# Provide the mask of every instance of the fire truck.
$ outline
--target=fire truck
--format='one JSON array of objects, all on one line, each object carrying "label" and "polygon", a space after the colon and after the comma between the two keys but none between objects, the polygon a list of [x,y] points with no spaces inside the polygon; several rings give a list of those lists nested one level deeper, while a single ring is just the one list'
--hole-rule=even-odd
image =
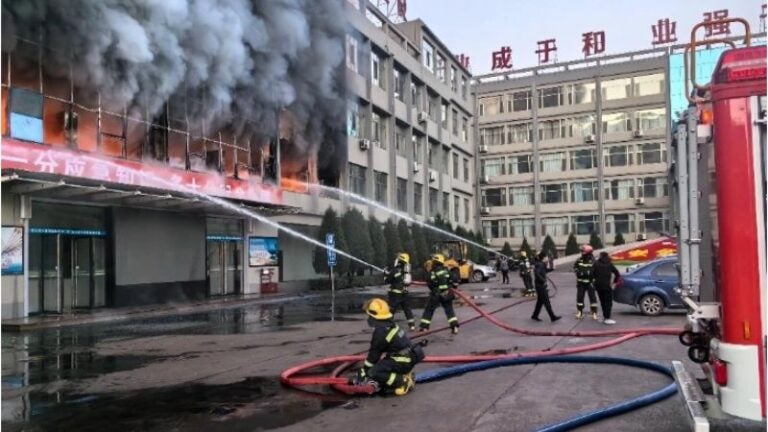
[{"label": "fire truck", "polygon": [[[687,346],[690,359],[701,365],[706,379],[697,380],[680,362],[673,362],[680,393],[684,397],[693,431],[708,431],[722,423],[733,425],[742,423],[764,429],[766,416],[766,69],[766,46],[751,46],[749,24],[739,17],[720,21],[745,26],[745,36],[740,42],[729,39],[696,41],[696,32],[709,23],[694,25],[689,46],[685,49],[686,89],[690,104],[673,130],[670,175],[673,186],[673,211],[678,239],[680,283],[678,290],[688,307],[686,330],[680,334],[680,342]],[[695,76],[697,48],[721,42],[731,46],[721,54],[709,84],[698,84]]]}]

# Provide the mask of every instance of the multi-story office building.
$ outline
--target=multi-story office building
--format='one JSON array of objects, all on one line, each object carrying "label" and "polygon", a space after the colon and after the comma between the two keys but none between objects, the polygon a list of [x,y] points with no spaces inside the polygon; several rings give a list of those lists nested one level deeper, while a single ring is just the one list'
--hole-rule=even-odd
[{"label": "multi-story office building", "polygon": [[646,52],[563,63],[477,77],[472,90],[476,97],[476,123],[478,146],[480,224],[487,239],[496,247],[508,242],[518,248],[525,237],[533,247],[540,246],[545,236],[550,235],[559,249],[564,249],[569,233],[574,233],[580,243],[587,242],[592,232],[598,233],[605,243],[612,243],[616,234],[621,232],[627,241],[654,237],[669,231],[667,166],[668,156],[669,100],[667,86],[669,73],[668,60],[669,51],[665,48]]}]

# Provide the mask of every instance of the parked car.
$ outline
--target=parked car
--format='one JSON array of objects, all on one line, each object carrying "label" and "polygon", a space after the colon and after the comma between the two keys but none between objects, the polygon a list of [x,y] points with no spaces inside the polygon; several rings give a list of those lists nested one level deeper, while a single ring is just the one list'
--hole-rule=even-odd
[{"label": "parked car", "polygon": [[680,297],[674,290],[678,287],[679,279],[677,267],[677,257],[673,256],[655,260],[640,266],[622,275],[622,281],[614,290],[614,301],[638,307],[644,315],[653,316],[659,315],[667,308],[686,308]]},{"label": "parked car", "polygon": [[471,277],[471,282],[477,282],[486,281],[491,278],[495,278],[497,274],[495,268],[491,266],[473,263],[471,263],[473,267],[473,271]]}]

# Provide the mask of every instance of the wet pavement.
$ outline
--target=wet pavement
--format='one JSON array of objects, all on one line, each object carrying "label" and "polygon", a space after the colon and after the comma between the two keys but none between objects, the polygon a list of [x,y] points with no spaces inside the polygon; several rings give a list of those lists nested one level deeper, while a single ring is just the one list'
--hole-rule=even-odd
[{"label": "wet pavement", "polygon": [[[352,430],[365,423],[365,430],[526,430],[660,386],[666,380],[647,376],[643,372],[616,370],[618,379],[605,389],[605,369],[527,365],[472,374],[421,386],[406,398],[348,398],[323,387],[320,397],[279,385],[278,376],[283,369],[311,360],[366,350],[371,334],[361,310],[363,303],[375,294],[355,292],[338,295],[336,320],[330,321],[330,299],[324,297],[223,309],[198,313],[84,326],[69,327],[2,336],[2,427],[11,430],[77,430],[81,431],[156,430]],[[429,337],[428,355],[503,354],[573,346],[599,340],[567,337],[523,337],[502,331],[481,320],[463,326],[458,337],[444,332]],[[525,303],[498,314],[503,321],[523,327],[589,330],[605,328],[599,322],[572,320],[570,275],[558,275],[558,295],[552,300],[556,311],[567,317],[556,324],[530,322],[531,303]],[[601,352],[652,360],[684,359],[685,351],[673,337],[651,337],[635,340]],[[491,282],[461,287],[488,311],[520,299],[519,287]],[[615,305],[619,326],[663,326],[683,322],[682,315],[675,313],[656,318],[643,317],[627,306]],[[656,430],[681,430],[683,411],[679,401],[671,399],[639,413],[667,418]],[[618,420],[604,422],[583,430],[645,430],[631,415]],[[463,320],[475,316],[475,312],[457,301],[457,315]],[[416,289],[413,308],[422,309],[426,300],[423,291]],[[547,386],[570,391],[553,399]],[[445,325],[443,311],[436,311],[435,326]],[[446,365],[417,365],[417,372]],[[386,291],[379,289],[372,291],[383,297]],[[529,413],[524,419],[517,415],[524,411]]]}]

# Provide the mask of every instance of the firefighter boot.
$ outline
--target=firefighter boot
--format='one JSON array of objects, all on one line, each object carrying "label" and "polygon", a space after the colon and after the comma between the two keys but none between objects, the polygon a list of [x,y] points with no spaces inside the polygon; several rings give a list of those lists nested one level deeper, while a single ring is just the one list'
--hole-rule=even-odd
[{"label": "firefighter boot", "polygon": [[395,395],[402,396],[408,393],[414,386],[414,382],[413,373],[410,373],[403,376],[403,381],[404,381],[402,386],[395,389]]},{"label": "firefighter boot", "polygon": [[579,310],[578,310],[576,314],[576,318],[578,319],[582,319],[584,316],[583,311]]},{"label": "firefighter boot", "polygon": [[598,320],[598,316],[597,312],[592,312],[592,319],[594,320]]},{"label": "firefighter boot", "polygon": [[459,333],[459,325],[457,324],[452,324],[451,327],[451,333],[455,335]]}]

